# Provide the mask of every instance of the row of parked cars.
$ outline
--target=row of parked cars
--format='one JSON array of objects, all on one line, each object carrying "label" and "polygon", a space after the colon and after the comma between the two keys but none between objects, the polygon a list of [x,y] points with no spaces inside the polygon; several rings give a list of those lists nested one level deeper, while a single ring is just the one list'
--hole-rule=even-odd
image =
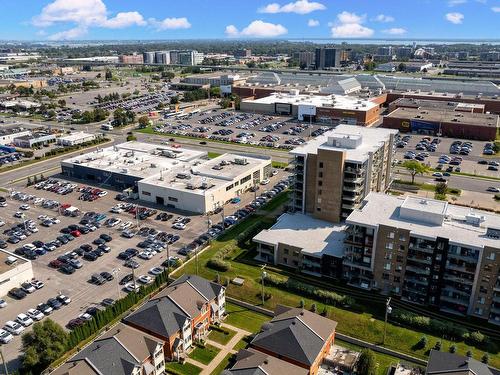
[{"label": "row of parked cars", "polygon": [[457,140],[453,142],[452,143],[450,147],[450,154],[452,154],[469,155],[473,148],[473,146],[472,142],[468,141],[463,142],[458,140]]},{"label": "row of parked cars", "polygon": [[18,335],[22,334],[24,330],[35,322],[41,320],[52,313],[55,310],[61,309],[62,307],[71,303],[71,298],[61,294],[53,298],[49,298],[47,302],[38,304],[35,308],[28,309],[26,313],[20,313],[14,320],[10,320],[5,323],[3,328],[0,329],[0,343],[5,344],[9,343],[13,339],[13,335]]}]

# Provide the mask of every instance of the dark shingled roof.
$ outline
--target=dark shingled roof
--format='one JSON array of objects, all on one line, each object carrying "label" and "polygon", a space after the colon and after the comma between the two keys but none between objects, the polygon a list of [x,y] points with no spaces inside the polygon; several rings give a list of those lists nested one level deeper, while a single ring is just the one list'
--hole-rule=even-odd
[{"label": "dark shingled roof", "polygon": [[308,366],[312,365],[321,351],[326,341],[330,335],[335,329],[337,323],[329,319],[303,309],[277,306],[275,316],[269,323],[264,324],[260,333],[255,336],[251,343],[252,347],[265,349],[270,352],[299,362]]},{"label": "dark shingled roof", "polygon": [[136,326],[141,327],[162,337],[169,337],[176,333],[181,329],[188,318],[184,312],[175,304],[170,299],[166,298],[150,300],[136,311],[124,318],[124,323],[130,323]]},{"label": "dark shingled roof", "polygon": [[236,362],[230,370],[225,373],[228,375],[280,375],[284,374],[291,375],[307,375],[309,371],[306,369],[258,351],[254,349],[242,349],[237,354]]},{"label": "dark shingled roof", "polygon": [[183,275],[174,281],[169,287],[179,285],[185,282],[189,283],[193,287],[203,295],[207,300],[211,300],[217,297],[220,293],[223,287],[217,283],[211,282],[203,278],[196,275]]},{"label": "dark shingled roof", "polygon": [[494,375],[498,374],[498,371],[494,371],[485,364],[472,358],[467,357],[446,352],[431,350],[428,361],[426,372],[426,374],[439,374],[446,373],[463,374],[486,375]]}]

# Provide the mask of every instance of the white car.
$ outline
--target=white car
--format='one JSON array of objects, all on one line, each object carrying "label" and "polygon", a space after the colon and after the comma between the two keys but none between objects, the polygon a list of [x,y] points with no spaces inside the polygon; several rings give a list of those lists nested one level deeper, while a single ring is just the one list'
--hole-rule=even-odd
[{"label": "white car", "polygon": [[102,191],[99,193],[98,194],[99,197],[103,197],[107,195],[109,193],[106,191]]},{"label": "white car", "polygon": [[49,219],[48,218],[48,216],[46,215],[39,215],[38,218],[38,220],[42,220],[41,221]]},{"label": "white car", "polygon": [[128,221],[127,222],[123,222],[120,226],[120,229],[125,230],[129,228],[133,225],[132,222]]},{"label": "white car", "polygon": [[500,192],[500,188],[494,187],[488,187],[487,190],[489,192],[499,193]]},{"label": "white car", "polygon": [[443,174],[440,172],[435,172],[431,175],[434,177],[443,177]]},{"label": "white car", "polygon": [[138,254],[138,257],[142,259],[148,260],[152,258],[153,256],[150,252],[146,251],[142,251],[142,252]]},{"label": "white car", "polygon": [[7,302],[3,299],[0,299],[0,308],[5,308],[7,306]]},{"label": "white car", "polygon": [[16,321],[22,325],[22,326],[27,327],[33,324],[33,319],[27,315],[23,313],[17,315]]},{"label": "white car", "polygon": [[135,235],[135,233],[131,231],[127,230],[123,230],[125,231],[122,231],[121,235],[123,236],[121,237],[129,238],[133,238]]},{"label": "white car", "polygon": [[151,276],[147,275],[141,275],[138,279],[138,281],[145,284],[149,284],[153,282],[153,278]]},{"label": "white car", "polygon": [[132,291],[138,292],[140,288],[141,287],[137,284],[132,283],[134,282],[130,282],[126,284],[124,288],[125,288],[125,290],[129,292],[134,292]]},{"label": "white car", "polygon": [[70,304],[72,300],[71,299],[71,298],[62,294],[58,296],[57,295],[57,300],[58,300],[65,305],[66,305]]},{"label": "white car", "polygon": [[5,344],[9,343],[13,338],[12,334],[11,334],[5,330],[4,329],[0,329],[0,343]]},{"label": "white car", "polygon": [[160,267],[154,267],[149,270],[149,273],[156,276],[157,275],[161,274],[163,271],[164,270]]},{"label": "white car", "polygon": [[14,321],[13,321],[10,320],[5,323],[4,329],[9,332],[15,335],[19,335],[23,332],[25,328],[20,324]]},{"label": "white car", "polygon": [[0,227],[4,226],[5,224],[6,223],[2,220],[0,220]]},{"label": "white car", "polygon": [[93,319],[92,315],[91,315],[87,313],[83,313],[79,315],[78,314],[78,318],[88,321],[92,320]]},{"label": "white car", "polygon": [[175,229],[183,230],[187,227],[186,226],[185,224],[181,222],[178,222],[176,223],[171,227]]},{"label": "white car", "polygon": [[0,202],[0,207],[7,207],[7,202],[3,201],[4,202]]},{"label": "white car", "polygon": [[61,223],[60,222],[60,220],[56,218],[48,218],[55,224]]},{"label": "white car", "polygon": [[44,287],[44,283],[41,281],[34,279],[31,282],[31,283],[36,289],[40,289]]},{"label": "white car", "polygon": [[39,321],[44,318],[45,315],[43,313],[36,309],[31,308],[31,309],[28,310],[26,314],[27,315],[31,318],[36,321]]},{"label": "white car", "polygon": [[262,185],[266,185],[270,183],[270,179],[267,178],[263,180],[259,183]]},{"label": "white car", "polygon": [[19,207],[21,210],[29,210],[30,208],[30,206],[28,204],[24,204]]}]

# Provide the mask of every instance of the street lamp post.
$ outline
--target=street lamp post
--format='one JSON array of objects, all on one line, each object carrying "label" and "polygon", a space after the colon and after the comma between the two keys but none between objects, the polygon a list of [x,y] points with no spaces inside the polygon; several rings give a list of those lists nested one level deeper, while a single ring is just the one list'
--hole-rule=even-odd
[{"label": "street lamp post", "polygon": [[262,305],[263,307],[265,302],[264,287],[264,281],[267,274],[265,270],[266,265],[263,265],[261,268],[262,271],[261,274],[262,287],[261,292],[262,301]]},{"label": "street lamp post", "polygon": [[392,311],[392,307],[390,306],[391,298],[392,297],[388,297],[386,301],[385,317],[384,324],[384,331],[382,345],[385,345],[386,335],[386,328],[387,324],[388,316]]}]

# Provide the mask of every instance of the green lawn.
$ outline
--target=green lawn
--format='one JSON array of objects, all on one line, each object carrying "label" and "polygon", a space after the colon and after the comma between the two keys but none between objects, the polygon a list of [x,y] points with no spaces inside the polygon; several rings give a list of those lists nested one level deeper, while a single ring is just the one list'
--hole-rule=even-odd
[{"label": "green lawn", "polygon": [[221,155],[220,153],[214,152],[209,151],[207,154],[208,158],[211,159],[215,158]]},{"label": "green lawn", "polygon": [[241,349],[245,349],[248,345],[251,340],[250,341],[250,337],[247,336],[247,337],[242,338],[234,347],[233,349],[237,351],[238,351]]},{"label": "green lawn", "polygon": [[225,328],[222,329],[228,332],[224,332],[214,329],[213,328],[208,336],[209,339],[223,345],[225,345],[233,338],[236,333],[235,331]]},{"label": "green lawn", "polygon": [[234,354],[229,353],[220,363],[212,372],[210,375],[220,375],[224,369],[233,363],[236,355]]},{"label": "green lawn", "polygon": [[166,366],[167,373],[172,374],[176,374],[176,375],[180,374],[185,375],[197,375],[201,373],[202,369],[196,366],[189,363],[179,364],[181,363],[175,362],[167,362],[165,368]]},{"label": "green lawn", "polygon": [[263,324],[271,319],[270,317],[266,316],[236,305],[230,303],[226,303],[226,308],[227,316],[224,322],[228,324],[248,331],[253,333],[255,332],[259,332],[262,325]]},{"label": "green lawn", "polygon": [[194,349],[189,355],[190,358],[206,365],[208,365],[219,352],[220,350],[212,345],[206,344],[204,348],[196,346]]}]

